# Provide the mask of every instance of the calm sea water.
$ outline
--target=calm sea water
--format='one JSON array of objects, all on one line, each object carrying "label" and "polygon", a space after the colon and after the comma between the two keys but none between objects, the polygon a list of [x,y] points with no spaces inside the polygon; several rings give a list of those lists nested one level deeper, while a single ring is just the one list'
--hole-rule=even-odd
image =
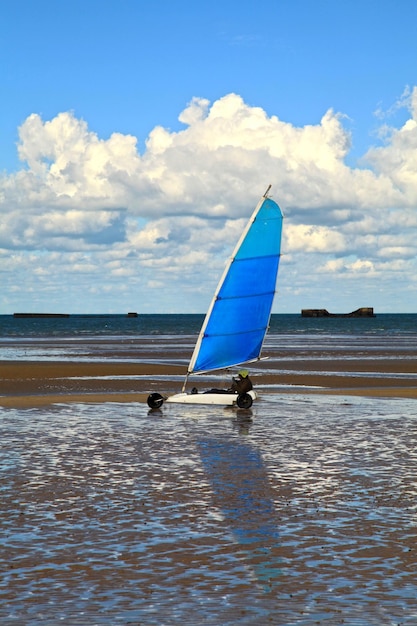
[{"label": "calm sea water", "polygon": [[[148,360],[150,352],[157,361],[171,361],[175,352],[177,361],[185,364],[189,361],[204,315],[172,315],[141,315],[136,318],[130,318],[125,315],[72,315],[67,318],[15,318],[11,316],[0,316],[0,360],[55,360],[60,359],[85,360],[140,360],[144,354]],[[371,318],[303,318],[299,315],[285,315],[277,314],[272,316],[264,348],[269,358],[274,358],[274,354],[294,354],[295,358],[302,356],[304,349],[312,354],[330,359],[335,350],[347,351],[353,347],[358,351],[362,348],[368,353],[374,351],[401,351],[403,355],[417,348],[417,314],[386,314]],[[183,356],[178,360],[179,350]]]},{"label": "calm sea water", "polygon": [[[67,318],[15,318],[10,315],[0,315],[0,340],[24,338],[48,338],[67,337],[72,338],[95,337],[131,337],[149,335],[195,335],[199,332],[204,316],[197,314],[156,314],[154,315],[140,315],[136,318],[123,315],[72,315]],[[303,318],[297,314],[274,314],[271,319],[269,335],[281,334],[310,335],[395,335],[402,336],[409,335],[417,337],[417,314],[382,314],[372,318]]]}]

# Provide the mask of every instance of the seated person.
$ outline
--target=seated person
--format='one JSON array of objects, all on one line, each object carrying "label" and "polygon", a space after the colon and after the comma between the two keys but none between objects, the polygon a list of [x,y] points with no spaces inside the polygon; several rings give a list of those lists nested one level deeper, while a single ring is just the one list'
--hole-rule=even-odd
[{"label": "seated person", "polygon": [[247,369],[243,369],[238,372],[237,378],[232,378],[232,382],[231,386],[227,390],[223,389],[218,389],[214,388],[209,390],[203,393],[237,393],[239,394],[246,393],[252,389],[253,387],[252,383],[249,377],[249,373]]},{"label": "seated person", "polygon": [[237,378],[233,378],[233,381],[229,391],[236,392],[240,394],[242,393],[246,393],[252,389],[253,387],[252,383],[249,377],[249,373],[247,369],[243,369],[238,372]]}]

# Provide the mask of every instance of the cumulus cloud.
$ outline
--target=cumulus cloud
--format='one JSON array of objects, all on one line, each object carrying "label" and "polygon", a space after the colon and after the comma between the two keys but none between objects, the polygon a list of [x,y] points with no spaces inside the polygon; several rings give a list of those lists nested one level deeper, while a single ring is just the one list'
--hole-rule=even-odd
[{"label": "cumulus cloud", "polygon": [[[134,281],[144,293],[160,292],[163,284],[165,296],[178,294],[178,279],[185,279],[191,303],[193,293],[211,288],[249,213],[269,183],[273,184],[273,195],[285,211],[284,248],[289,288],[302,292],[305,287],[300,266],[306,262],[310,274],[341,274],[353,280],[357,274],[378,275],[383,262],[405,262],[404,271],[414,271],[417,186],[417,87],[405,95],[410,117],[399,129],[385,127],[383,143],[369,149],[360,168],[350,167],[346,162],[351,146],[351,136],[344,126],[344,115],[329,109],[317,124],[298,127],[247,103],[237,94],[229,94],[212,103],[203,98],[194,98],[178,117],[184,128],[175,132],[156,126],[147,137],[143,154],[138,152],[137,137],[115,133],[103,140],[71,112],[63,112],[47,122],[34,112],[20,126],[18,152],[23,165],[17,173],[3,176],[0,182],[0,258],[3,275],[8,285],[9,302],[16,285],[11,272],[20,277],[23,287],[32,275],[39,281],[53,258],[54,267],[70,279],[81,274],[102,284],[102,292],[111,292],[109,285],[125,294],[128,290],[122,279]],[[60,294],[58,281],[54,290]]]},{"label": "cumulus cloud", "polygon": [[316,252],[327,253],[344,252],[347,247],[347,242],[342,233],[321,226],[303,225],[296,226],[289,224],[286,228],[286,239],[288,247],[291,251]]},{"label": "cumulus cloud", "polygon": [[390,129],[386,145],[370,149],[365,156],[366,161],[370,164],[375,172],[385,177],[389,177],[396,189],[400,192],[404,202],[401,206],[415,206],[417,202],[417,186],[416,182],[417,162],[417,89],[413,91],[412,106],[412,117],[399,129]]}]

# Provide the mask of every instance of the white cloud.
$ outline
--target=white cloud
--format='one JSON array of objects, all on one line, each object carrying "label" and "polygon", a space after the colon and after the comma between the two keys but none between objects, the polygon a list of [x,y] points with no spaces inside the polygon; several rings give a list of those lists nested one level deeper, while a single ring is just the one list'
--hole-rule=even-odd
[{"label": "white cloud", "polygon": [[286,242],[289,250],[294,251],[330,253],[341,252],[346,250],[347,244],[343,234],[325,227],[308,225],[286,225],[285,232]]},{"label": "white cloud", "polygon": [[390,179],[395,187],[400,191],[406,205],[415,206],[417,199],[417,86],[412,91],[407,88],[394,108],[408,107],[411,117],[398,129],[389,127],[384,124],[382,137],[385,138],[385,145],[371,148],[364,157],[364,161],[370,164],[374,172]]},{"label": "white cloud", "polygon": [[82,120],[76,119],[72,113],[59,113],[52,121],[43,122],[38,114],[33,114],[21,125],[19,132],[20,141],[18,149],[20,159],[28,165],[29,171],[21,171],[16,178],[17,184],[23,182],[30,187],[34,199],[41,201],[52,199],[60,206],[77,206],[86,200],[93,201],[95,207],[100,201],[100,207],[114,205],[119,191],[112,181],[119,171],[124,178],[136,172],[140,159],[136,149],[136,138],[115,133],[107,140],[100,140],[95,133],[88,131],[87,124]]},{"label": "white cloud", "polygon": [[[72,285],[69,291],[106,295],[106,304],[117,291],[125,295],[134,284],[137,300],[158,311],[160,307],[204,310],[205,303],[199,296],[193,300],[193,293],[202,292],[206,301],[249,213],[270,182],[274,196],[285,211],[283,279],[288,281],[288,293],[305,293],[304,272],[312,284],[324,275],[341,273],[350,280],[367,275],[369,290],[380,286],[391,266],[412,280],[415,273],[417,210],[417,87],[406,96],[411,117],[399,129],[391,128],[382,145],[370,148],[360,169],[346,165],[352,137],[343,126],[343,116],[329,109],[317,124],[297,127],[246,103],[237,94],[229,94],[211,104],[205,99],[195,97],[178,117],[185,127],[176,133],[157,126],[148,136],[144,153],[139,155],[136,137],[116,133],[102,140],[71,112],[65,112],[46,122],[34,113],[20,126],[18,149],[23,168],[15,174],[3,175],[0,183],[0,270],[4,287],[3,302],[11,303],[17,290],[24,294],[38,284],[40,297],[51,288],[57,299],[63,298],[63,283]],[[153,289],[160,300],[152,299]]]}]

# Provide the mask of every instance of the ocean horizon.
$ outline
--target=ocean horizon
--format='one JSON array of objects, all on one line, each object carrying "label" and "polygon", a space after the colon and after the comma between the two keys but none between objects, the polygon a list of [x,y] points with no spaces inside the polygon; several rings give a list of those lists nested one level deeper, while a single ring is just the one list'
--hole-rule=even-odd
[{"label": "ocean horizon", "polygon": [[[0,341],[23,338],[90,337],[96,336],[119,337],[154,335],[197,335],[200,330],[205,314],[161,313],[136,315],[96,313],[98,314],[71,314],[63,317],[26,317],[17,317],[12,314],[0,315]],[[373,317],[302,317],[301,313],[274,313],[271,317],[268,335],[285,334],[305,335],[336,334],[360,335],[365,334],[412,335],[417,337],[417,313],[389,313],[377,314]]]}]

